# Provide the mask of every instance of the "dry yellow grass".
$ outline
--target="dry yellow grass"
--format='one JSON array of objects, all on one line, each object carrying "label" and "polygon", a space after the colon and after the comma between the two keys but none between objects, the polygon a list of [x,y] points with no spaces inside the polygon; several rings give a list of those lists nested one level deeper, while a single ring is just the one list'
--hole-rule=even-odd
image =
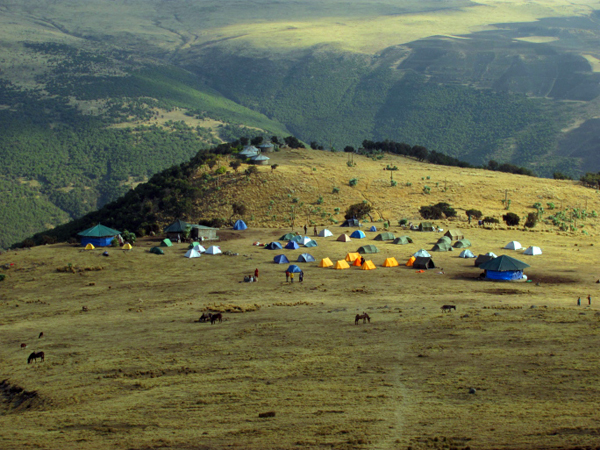
[{"label": "dry yellow grass", "polygon": [[[392,224],[392,232],[411,235],[415,243],[403,246],[371,241],[377,233],[367,233],[367,240],[342,243],[334,239],[347,229],[332,226],[333,238],[317,238],[318,248],[272,251],[252,246],[252,241],[273,241],[290,229],[254,228],[241,232],[223,232],[222,248],[240,256],[204,256],[192,260],[182,257],[188,245],[177,244],[160,257],[147,252],[157,242],[142,238],[133,251],[110,250],[109,258],[64,243],[0,255],[0,264],[7,277],[0,285],[1,378],[32,393],[28,399],[2,385],[1,448],[103,449],[292,448],[570,448],[596,445],[598,437],[599,333],[597,236],[465,228],[475,253],[508,253],[528,262],[531,283],[495,283],[479,281],[472,261],[458,258],[458,252],[434,253],[434,260],[445,272],[380,267],[386,257],[394,256],[401,264],[418,248],[431,248],[439,234],[407,232]],[[345,156],[306,151],[275,154],[281,165],[273,174],[264,174],[265,195],[277,194],[269,177],[277,179],[287,173],[304,173],[303,181],[288,177],[301,195],[313,195],[359,170],[358,197],[388,204],[380,209],[395,215],[403,207],[408,216],[428,197],[408,189],[376,188],[376,170],[386,179],[381,163],[364,159],[346,173]],[[433,193],[432,202],[451,197],[453,205],[500,209],[501,186],[519,186],[520,201],[511,195],[516,210],[550,193],[573,205],[597,193],[563,182],[427,166],[408,161],[400,172],[410,178],[419,173],[448,178],[449,193]],[[375,243],[382,252],[371,257],[378,267],[375,271],[321,269],[316,263],[304,264],[305,283],[285,284],[284,266],[271,263],[275,254],[284,253],[293,261],[302,251],[336,260],[366,243]],[[500,249],[510,240],[542,247],[543,256],[527,257]],[[199,316],[208,309],[226,311],[222,324],[197,323]],[[46,362],[26,363],[29,352],[45,351]],[[354,315],[367,311],[372,323],[354,326]],[[239,282],[257,268],[260,272],[259,283]],[[338,194],[346,202],[358,194],[347,187]],[[457,312],[441,314],[440,305],[457,304]],[[71,265],[76,273],[56,270]],[[586,295],[592,294],[593,304],[587,307]],[[584,305],[576,307],[576,297],[582,297]],[[258,417],[272,411],[275,417]]]}]

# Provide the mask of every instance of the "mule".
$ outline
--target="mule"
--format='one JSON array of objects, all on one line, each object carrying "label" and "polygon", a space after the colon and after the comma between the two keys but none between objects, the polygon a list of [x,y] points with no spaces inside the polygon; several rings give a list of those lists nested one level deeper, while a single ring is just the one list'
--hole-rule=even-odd
[{"label": "mule", "polygon": [[221,313],[216,313],[218,314],[212,314],[210,318],[211,324],[211,325],[218,321],[218,322],[222,322],[222,319],[223,317]]},{"label": "mule", "polygon": [[454,305],[444,305],[441,307],[442,313],[447,312],[451,312],[452,309],[456,310],[456,306]]},{"label": "mule", "polygon": [[44,363],[44,356],[45,358],[44,352],[33,352],[29,355],[27,363],[30,364],[32,361],[37,362],[37,359],[40,358],[42,363],[43,361]]},{"label": "mule", "polygon": [[355,325],[357,325],[361,319],[363,320],[363,324],[366,324],[368,320],[369,324],[370,322],[370,316],[365,312],[362,313],[364,314],[357,314],[355,317]]}]

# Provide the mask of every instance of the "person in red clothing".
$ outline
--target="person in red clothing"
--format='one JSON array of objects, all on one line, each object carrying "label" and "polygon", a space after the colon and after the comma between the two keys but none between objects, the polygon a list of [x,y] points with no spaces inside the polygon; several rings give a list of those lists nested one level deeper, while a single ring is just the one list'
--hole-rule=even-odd
[{"label": "person in red clothing", "polygon": [[254,274],[255,274],[255,278],[258,278],[259,272],[258,268],[256,268]]},{"label": "person in red clothing", "polygon": [[289,282],[289,279],[290,273],[287,269],[285,273],[286,275],[286,282]]}]

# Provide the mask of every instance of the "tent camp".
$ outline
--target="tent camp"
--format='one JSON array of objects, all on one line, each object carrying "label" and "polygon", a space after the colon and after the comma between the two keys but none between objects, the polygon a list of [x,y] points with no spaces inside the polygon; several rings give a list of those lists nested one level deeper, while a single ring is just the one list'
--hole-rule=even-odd
[{"label": "tent camp", "polygon": [[460,258],[473,258],[477,257],[470,251],[472,250],[465,249],[467,250],[463,250],[459,255]]},{"label": "tent camp", "polygon": [[305,244],[304,243],[305,247],[316,247],[318,245],[316,241],[312,240],[310,240],[310,241]]},{"label": "tent camp", "polygon": [[443,235],[447,237],[448,237],[453,241],[464,239],[464,235],[460,230],[454,229],[450,229]]},{"label": "tent camp", "polygon": [[318,233],[319,237],[328,237],[333,236],[333,234],[330,230],[326,229],[323,229]]},{"label": "tent camp", "polygon": [[344,242],[350,242],[351,240],[351,238],[346,234],[341,234],[337,239],[337,241]]},{"label": "tent camp", "polygon": [[95,249],[94,245],[90,243],[89,243],[85,246],[85,250],[91,250]]},{"label": "tent camp", "polygon": [[451,244],[452,242],[450,238],[446,236],[443,236],[438,239],[437,243],[442,243]]},{"label": "tent camp", "polygon": [[412,256],[407,260],[406,265],[408,267],[412,267],[416,258],[415,256]]},{"label": "tent camp", "polygon": [[274,257],[274,263],[278,264],[289,263],[289,261],[287,257],[285,255],[281,254]]},{"label": "tent camp", "polygon": [[390,232],[384,232],[382,233],[381,233],[375,237],[375,240],[380,241],[394,240],[395,238],[394,234]]},{"label": "tent camp", "polygon": [[216,246],[212,246],[208,248],[205,253],[209,255],[214,255],[221,254],[222,252],[220,248]]},{"label": "tent camp", "polygon": [[195,246],[194,245],[193,249],[201,253],[205,253],[206,251],[206,249],[201,245],[199,244]]},{"label": "tent camp", "polygon": [[488,253],[489,254],[484,254],[478,255],[474,263],[475,266],[478,267],[482,264],[496,258],[496,256],[493,256]]},{"label": "tent camp", "polygon": [[522,248],[522,245],[517,241],[511,241],[503,248],[505,249],[514,250],[518,250]]},{"label": "tent camp", "polygon": [[499,257],[495,258],[480,265],[479,268],[485,270],[485,278],[490,280],[507,281],[515,281],[517,280],[526,279],[526,277],[523,273],[523,269],[530,267],[528,264],[506,255],[502,255]]},{"label": "tent camp", "polygon": [[361,226],[359,220],[357,219],[346,219],[341,226],[344,227],[359,227]]},{"label": "tent camp", "polygon": [[278,239],[281,241],[289,241],[296,236],[294,233],[289,233],[285,234],[281,237]]},{"label": "tent camp", "polygon": [[435,231],[435,229],[432,223],[430,222],[421,222],[418,227],[418,230],[424,232],[431,232]]},{"label": "tent camp", "polygon": [[286,271],[292,273],[299,273],[303,271],[296,265],[289,265]]},{"label": "tent camp", "polygon": [[123,245],[122,249],[125,250],[132,250],[133,247],[132,246],[130,243],[125,243],[127,244]]},{"label": "tent camp", "polygon": [[383,264],[383,267],[395,267],[399,266],[399,264],[395,258],[393,257],[389,258],[386,258],[386,259]]},{"label": "tent camp", "polygon": [[393,244],[404,245],[411,243],[413,243],[413,241],[410,237],[406,236],[401,236],[395,239],[394,238]]},{"label": "tent camp", "polygon": [[121,232],[105,226],[99,224],[91,228],[85,230],[77,234],[81,237],[81,246],[87,246],[88,243],[90,243],[96,247],[106,247],[112,245],[112,240],[117,236],[121,234]]},{"label": "tent camp", "polygon": [[297,262],[314,262],[316,261],[314,257],[311,255],[307,253],[304,253],[298,256]]},{"label": "tent camp", "polygon": [[320,261],[319,266],[324,268],[333,266],[333,264],[330,258],[324,258]]},{"label": "tent camp", "polygon": [[248,228],[244,221],[240,219],[235,222],[233,229],[236,230],[245,230]]},{"label": "tent camp", "polygon": [[285,246],[286,249],[294,249],[294,250],[299,248],[299,244],[297,242],[293,241],[289,241]]},{"label": "tent camp", "polygon": [[170,239],[166,238],[162,240],[160,244],[161,247],[172,247],[173,245]]},{"label": "tent camp", "polygon": [[366,237],[364,232],[360,230],[356,230],[349,236],[352,238],[358,239],[362,239]]},{"label": "tent camp", "polygon": [[376,232],[377,230],[377,228],[373,225],[372,225],[369,230],[371,232]]},{"label": "tent camp", "polygon": [[360,259],[361,257],[359,253],[348,253],[345,258],[345,261],[350,262],[354,262],[356,259]]},{"label": "tent camp", "polygon": [[452,246],[449,244],[445,242],[440,242],[442,243],[436,243],[431,250],[433,252],[441,252],[452,251]]},{"label": "tent camp", "polygon": [[413,263],[413,268],[417,269],[421,269],[425,270],[429,269],[433,269],[436,267],[433,261],[430,257],[417,257]]},{"label": "tent camp", "polygon": [[158,247],[153,247],[148,251],[151,253],[159,255],[164,255],[164,253],[162,249]]},{"label": "tent camp", "polygon": [[421,249],[415,253],[414,254],[413,256],[418,257],[428,257],[432,256],[426,251],[427,250]]},{"label": "tent camp", "polygon": [[350,267],[348,263],[344,260],[338,260],[334,266],[334,269],[338,270],[347,269]]},{"label": "tent camp", "polygon": [[264,248],[267,249],[271,250],[282,249],[282,247],[280,243],[275,241],[266,245]]},{"label": "tent camp", "polygon": [[530,246],[525,250],[523,254],[526,255],[541,255],[542,253],[542,251],[540,247],[534,246]]},{"label": "tent camp", "polygon": [[304,236],[299,243],[303,245],[305,245],[312,240],[310,237],[306,236]]},{"label": "tent camp", "polygon": [[471,246],[471,242],[467,239],[463,239],[456,241],[453,246],[455,248],[467,248]]},{"label": "tent camp", "polygon": [[361,270],[375,270],[376,268],[375,264],[370,260],[368,260],[363,263],[361,267]]},{"label": "tent camp", "polygon": [[201,256],[201,253],[193,249],[191,249],[187,251],[184,256],[187,258],[196,258]]},{"label": "tent camp", "polygon": [[379,252],[378,248],[374,245],[366,245],[361,247],[356,251],[360,254],[370,254],[377,253]]}]

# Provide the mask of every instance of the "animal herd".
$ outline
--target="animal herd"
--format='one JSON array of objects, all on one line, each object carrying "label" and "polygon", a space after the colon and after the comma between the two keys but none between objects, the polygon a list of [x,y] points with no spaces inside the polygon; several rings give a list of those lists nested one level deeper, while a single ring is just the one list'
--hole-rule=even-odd
[{"label": "animal herd", "polygon": [[[45,356],[44,352],[37,352],[33,351],[29,356],[27,360],[28,364],[32,362],[37,362],[37,359],[41,359],[41,362],[44,362]],[[25,343],[21,343],[19,348],[23,349],[27,348],[27,344]],[[44,335],[43,331],[38,334],[38,339],[42,338]]]}]

